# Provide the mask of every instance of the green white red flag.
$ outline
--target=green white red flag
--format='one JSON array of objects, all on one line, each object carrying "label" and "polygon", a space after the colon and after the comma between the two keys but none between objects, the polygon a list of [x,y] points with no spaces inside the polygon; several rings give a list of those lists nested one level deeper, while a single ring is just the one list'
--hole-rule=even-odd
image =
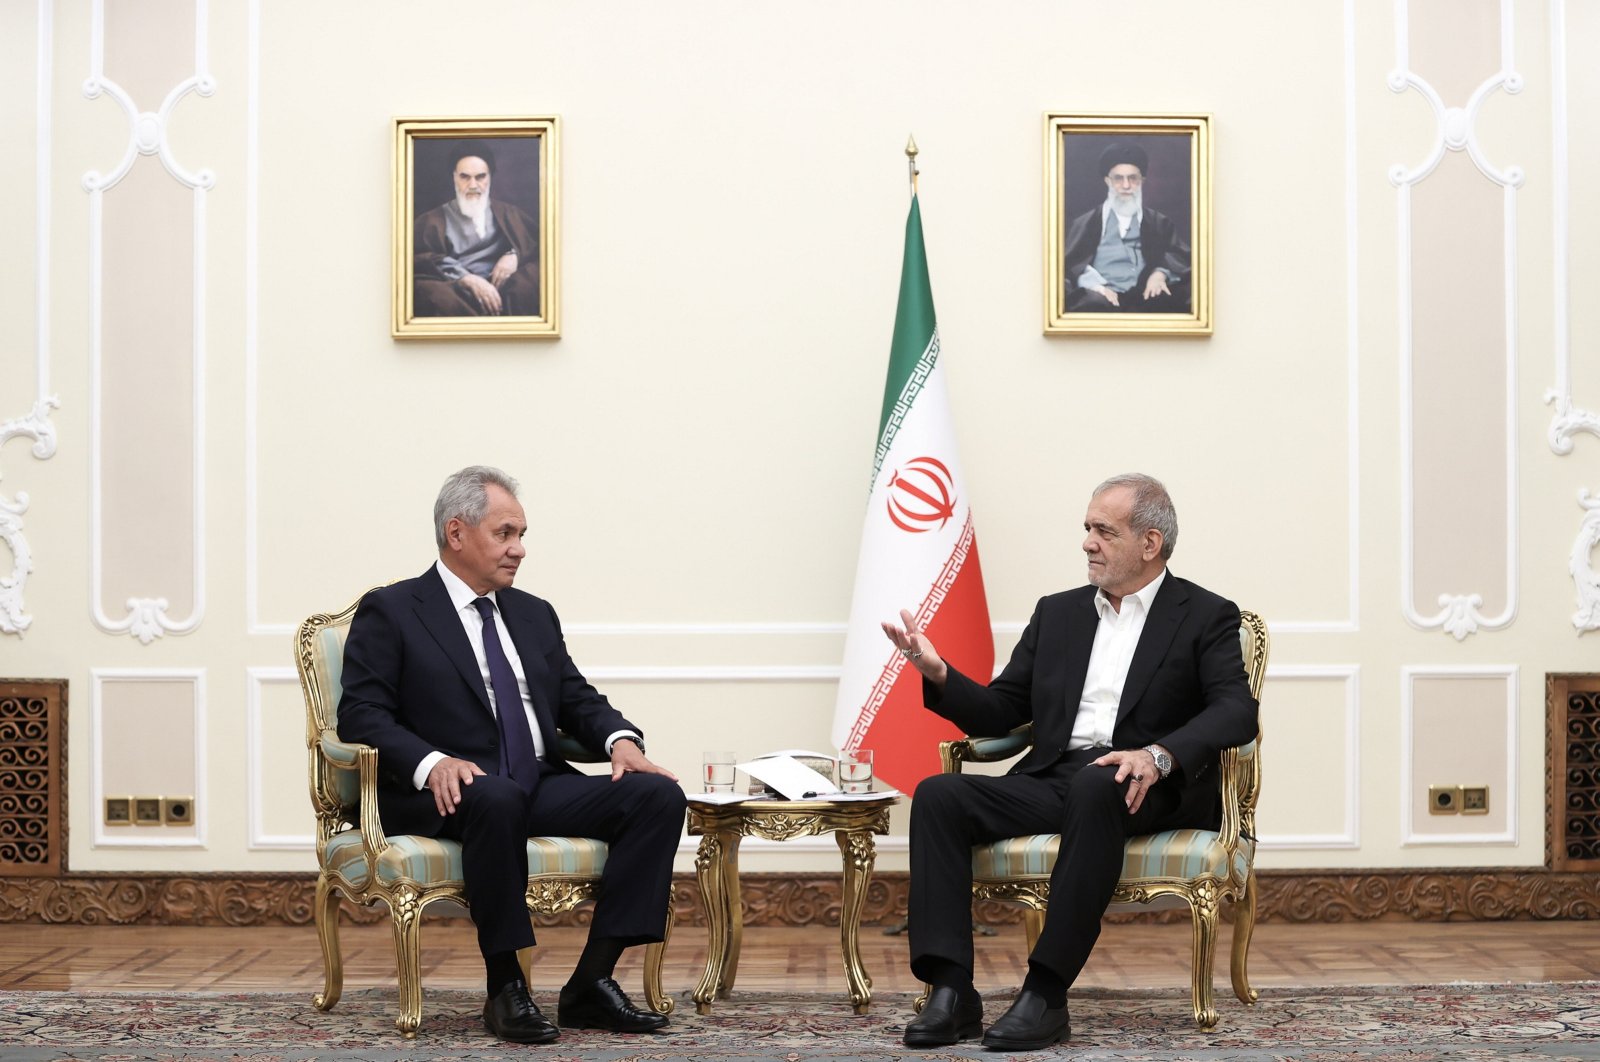
[{"label": "green white red flag", "polygon": [[924,777],[939,772],[938,742],[961,735],[957,728],[923,707],[921,676],[884,636],[880,622],[899,622],[899,610],[909,608],[944,660],[970,677],[985,683],[993,672],[994,647],[970,509],[958,458],[923,239],[919,204],[914,195],[907,222],[900,289],[866,517],[864,523],[833,730],[833,742],[840,750],[873,749],[877,778],[908,793]]}]

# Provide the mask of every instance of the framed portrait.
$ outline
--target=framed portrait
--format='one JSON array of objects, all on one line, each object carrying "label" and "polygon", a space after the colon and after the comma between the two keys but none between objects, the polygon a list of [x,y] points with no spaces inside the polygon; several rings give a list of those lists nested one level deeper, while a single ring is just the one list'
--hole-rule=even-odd
[{"label": "framed portrait", "polygon": [[553,338],[559,336],[559,120],[553,117],[401,118],[394,121],[392,334],[396,338]]},{"label": "framed portrait", "polygon": [[1212,135],[1210,114],[1122,114],[1046,113],[1044,122],[1045,334],[1211,335],[1213,331]]}]

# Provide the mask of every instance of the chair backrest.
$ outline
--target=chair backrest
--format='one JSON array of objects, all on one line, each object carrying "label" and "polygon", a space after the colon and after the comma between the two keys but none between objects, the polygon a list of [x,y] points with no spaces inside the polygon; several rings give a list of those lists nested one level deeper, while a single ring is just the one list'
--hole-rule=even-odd
[{"label": "chair backrest", "polygon": [[359,598],[335,614],[318,613],[299,624],[295,642],[295,656],[306,709],[306,739],[311,800],[319,822],[319,835],[325,837],[352,820],[359,803],[359,781],[355,772],[329,769],[323,746],[324,740],[336,738],[337,711],[342,692],[342,673],[344,641],[359,602]]},{"label": "chair backrest", "polygon": [[[1252,839],[1256,836],[1255,818],[1261,783],[1260,749],[1262,733],[1259,722],[1255,741],[1235,749],[1224,750],[1222,760],[1224,820],[1221,833],[1225,842],[1230,844],[1241,834]],[[1259,702],[1267,666],[1270,644],[1265,622],[1255,612],[1241,611],[1240,640],[1247,680],[1251,693]]]}]

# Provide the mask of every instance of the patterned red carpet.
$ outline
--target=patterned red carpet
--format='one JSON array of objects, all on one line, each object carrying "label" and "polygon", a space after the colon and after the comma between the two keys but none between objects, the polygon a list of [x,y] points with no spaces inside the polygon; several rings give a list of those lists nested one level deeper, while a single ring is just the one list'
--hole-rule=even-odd
[{"label": "patterned red carpet", "polygon": [[[8,1062],[149,1062],[252,1059],[279,1062],[392,1062],[400,1059],[460,1062],[585,1060],[659,1062],[686,1060],[786,1060],[1003,1058],[971,1043],[944,1050],[912,1051],[900,1045],[901,1024],[910,1014],[910,996],[879,997],[869,1015],[856,1016],[834,996],[739,993],[702,1017],[683,999],[666,1034],[633,1038],[579,1030],[546,1047],[520,1048],[492,1041],[479,1023],[480,999],[458,990],[426,993],[423,1028],[409,1044],[394,1031],[395,999],[389,991],[354,992],[329,1013],[317,1012],[304,995],[85,994],[16,992],[0,994],[0,1058]],[[1324,1062],[1381,1059],[1405,1062],[1600,1059],[1600,983],[1272,990],[1253,1008],[1219,997],[1221,1020],[1213,1035],[1195,1031],[1186,998],[1169,992],[1083,992],[1072,997],[1073,1040],[1054,1053],[1083,1059]],[[991,998],[987,1017],[996,1018],[1008,1001]]]}]

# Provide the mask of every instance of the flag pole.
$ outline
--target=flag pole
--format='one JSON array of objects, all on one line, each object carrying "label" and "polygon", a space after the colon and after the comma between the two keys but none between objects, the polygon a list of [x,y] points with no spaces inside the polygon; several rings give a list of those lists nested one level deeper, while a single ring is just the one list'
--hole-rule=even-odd
[{"label": "flag pole", "polygon": [[914,135],[910,135],[905,150],[908,161],[909,177],[913,199],[917,195],[918,187],[918,177],[919,171],[916,165],[916,157],[918,153],[918,149],[914,139]]}]

